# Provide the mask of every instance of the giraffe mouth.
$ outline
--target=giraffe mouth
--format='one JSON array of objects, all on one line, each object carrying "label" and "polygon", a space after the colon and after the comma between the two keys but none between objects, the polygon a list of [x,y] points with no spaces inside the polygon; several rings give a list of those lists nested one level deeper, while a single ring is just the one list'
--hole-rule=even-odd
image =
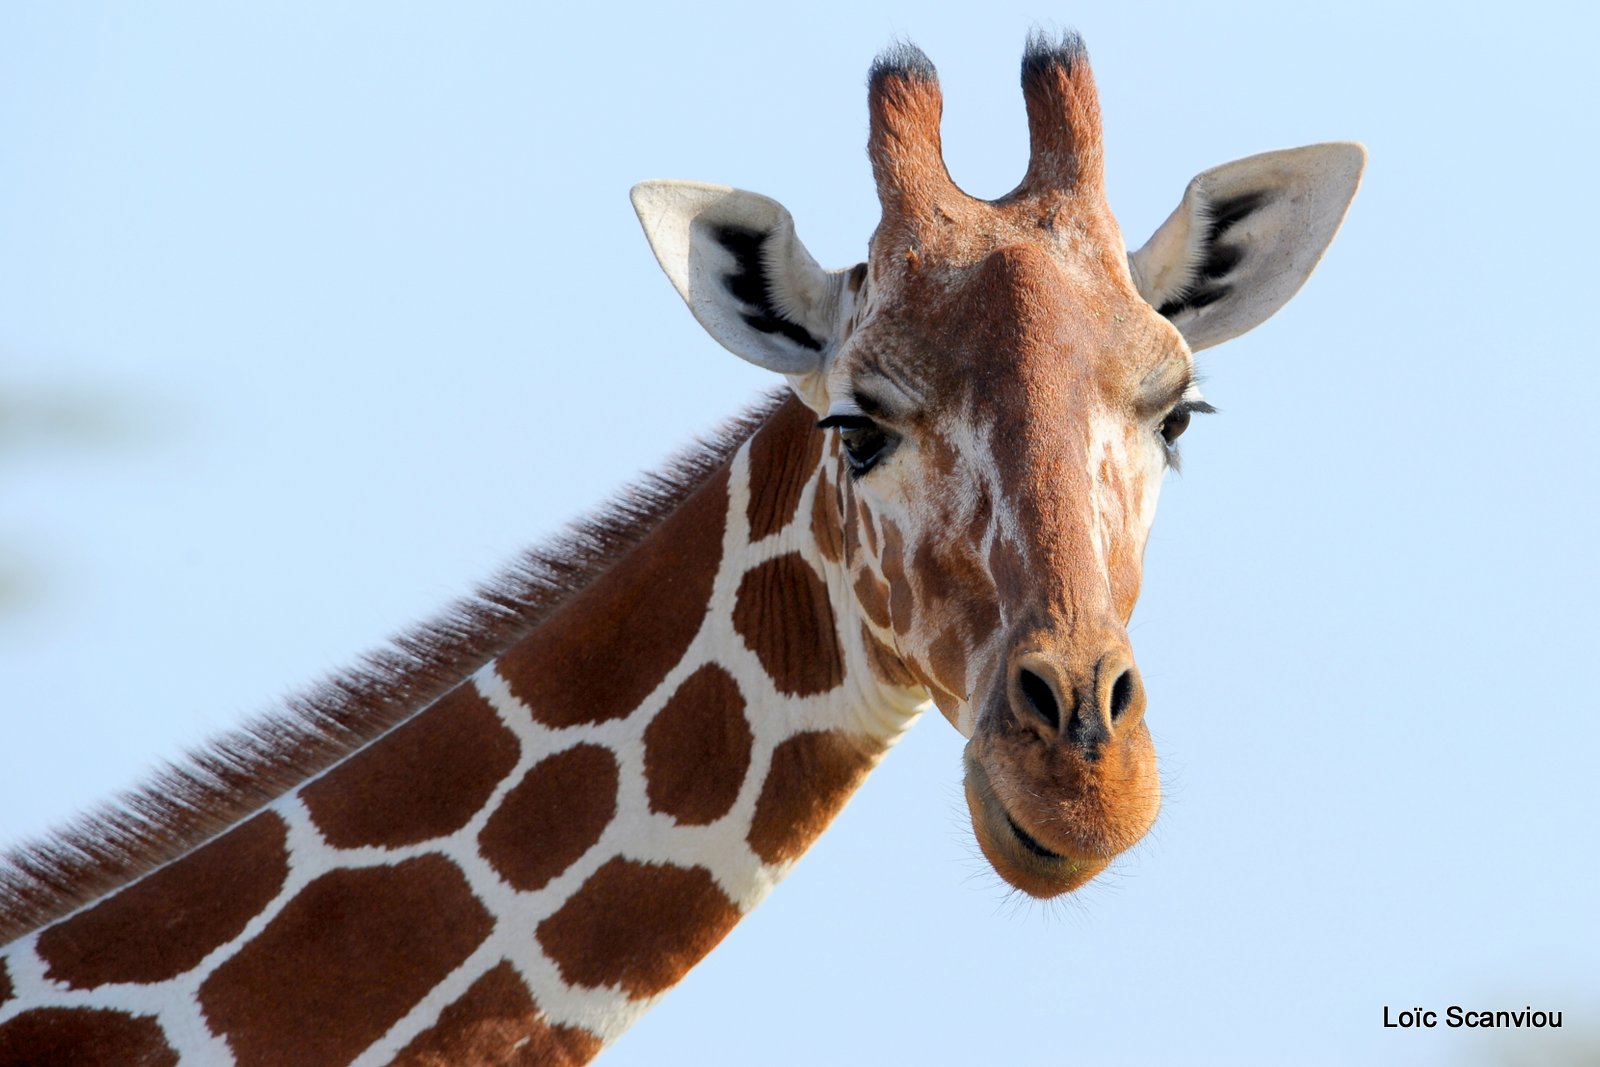
[{"label": "giraffe mouth", "polygon": [[1002,809],[1008,828],[1021,844],[1030,852],[1045,859],[1058,860],[1063,860],[1067,858],[1050,850],[1041,844],[1016,823],[1009,813]]},{"label": "giraffe mouth", "polygon": [[981,850],[999,875],[1013,886],[1032,896],[1042,899],[1057,896],[1080,887],[1109,865],[1111,857],[1095,854],[1058,851],[1045,844],[1021,825],[1000,800],[987,773],[980,762],[970,752],[965,756],[966,771],[965,790],[975,835]]}]

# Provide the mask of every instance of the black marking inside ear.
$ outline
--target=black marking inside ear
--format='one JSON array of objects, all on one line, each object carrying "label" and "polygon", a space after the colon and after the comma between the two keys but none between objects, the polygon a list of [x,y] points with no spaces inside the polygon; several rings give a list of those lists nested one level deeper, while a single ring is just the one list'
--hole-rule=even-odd
[{"label": "black marking inside ear", "polygon": [[1201,277],[1208,279],[1220,279],[1229,273],[1244,258],[1244,249],[1237,245],[1218,243],[1211,247],[1200,269]]},{"label": "black marking inside ear", "polygon": [[1204,244],[1204,259],[1190,284],[1181,296],[1160,306],[1158,312],[1169,319],[1184,311],[1197,310],[1219,301],[1231,293],[1232,287],[1221,282],[1245,258],[1245,250],[1241,245],[1224,243],[1222,239],[1230,229],[1270,202],[1271,196],[1264,191],[1237,195],[1210,205]]},{"label": "black marking inside ear", "polygon": [[1211,285],[1198,288],[1178,300],[1165,303],[1157,310],[1161,315],[1170,319],[1183,311],[1197,310],[1219,301],[1231,293],[1231,286],[1223,285]]},{"label": "black marking inside ear", "polygon": [[737,268],[734,272],[724,274],[722,280],[729,293],[749,310],[741,312],[741,317],[751,328],[764,333],[777,334],[807,349],[820,351],[824,345],[806,329],[781,314],[772,301],[761,250],[768,236],[765,232],[743,227],[725,225],[714,228],[712,235],[734,258]]},{"label": "black marking inside ear", "polygon": [[1207,241],[1215,243],[1226,231],[1265,205],[1271,198],[1267,192],[1262,191],[1235,196],[1210,205]]}]

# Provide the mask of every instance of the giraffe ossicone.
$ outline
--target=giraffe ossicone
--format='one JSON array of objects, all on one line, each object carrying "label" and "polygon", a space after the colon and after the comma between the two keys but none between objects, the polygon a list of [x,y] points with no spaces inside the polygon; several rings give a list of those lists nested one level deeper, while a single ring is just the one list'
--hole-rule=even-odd
[{"label": "giraffe ossicone", "polygon": [[994,202],[968,197],[948,177],[939,146],[940,89],[931,62],[909,45],[882,55],[869,75],[869,152],[883,214],[862,264],[831,272],[817,266],[776,201],[720,186],[648,181],[632,200],[663,269],[708,333],[739,356],[786,376],[789,388],[427,629],[253,730],[226,739],[95,823],[9,857],[0,890],[0,1066],[71,1064],[550,1064],[587,1062],[673,986],[795,863],[929,699],[966,737],[966,794],[978,843],[1001,877],[1043,898],[1079,887],[1149,830],[1160,802],[1144,690],[1126,633],[1160,482],[1191,415],[1208,407],[1195,386],[1192,352],[1252,328],[1294,295],[1331,241],[1358,184],[1365,153],[1355,144],[1320,145],[1257,156],[1200,174],[1151,240],[1129,256],[1104,199],[1098,100],[1080,41],[1031,38],[1022,65],[1032,156],[1019,188]]}]

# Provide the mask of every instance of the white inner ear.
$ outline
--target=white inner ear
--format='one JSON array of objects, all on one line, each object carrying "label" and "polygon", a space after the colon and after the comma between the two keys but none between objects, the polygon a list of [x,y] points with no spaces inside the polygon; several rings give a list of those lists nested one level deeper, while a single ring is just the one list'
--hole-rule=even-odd
[{"label": "white inner ear", "polygon": [[698,320],[719,343],[750,362],[790,376],[809,376],[823,369],[842,326],[841,298],[847,273],[822,271],[796,236],[791,215],[780,204],[766,197],[722,186],[676,181],[651,181],[634,187],[632,201],[660,265]]},{"label": "white inner ear", "polygon": [[831,341],[838,319],[840,288],[837,283],[840,272],[829,273],[819,267],[795,234],[791,217],[785,212],[782,220],[770,231],[762,247],[762,262],[766,277],[768,298],[779,315],[804,327],[825,342]]},{"label": "white inner ear", "polygon": [[1358,187],[1365,160],[1365,149],[1354,143],[1332,143],[1261,154],[1208,170],[1191,181],[1178,207],[1143,247],[1129,256],[1130,271],[1141,294],[1178,327],[1195,351],[1248,331],[1281,308],[1304,283],[1331,242]]},{"label": "white inner ear", "polygon": [[1179,206],[1140,249],[1129,255],[1129,266],[1136,288],[1148,303],[1158,308],[1181,296],[1190,285],[1204,259],[1206,227],[1198,217],[1204,208],[1194,203],[1195,187],[1192,181]]}]

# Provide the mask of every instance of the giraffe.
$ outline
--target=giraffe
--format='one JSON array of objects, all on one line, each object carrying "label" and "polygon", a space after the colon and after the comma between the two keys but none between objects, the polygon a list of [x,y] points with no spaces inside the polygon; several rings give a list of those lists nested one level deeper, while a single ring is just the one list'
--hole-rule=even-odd
[{"label": "giraffe", "polygon": [[1130,255],[1104,201],[1098,102],[1082,41],[1030,36],[1021,67],[1032,154],[1019,188],[991,203],[959,191],[941,161],[937,72],[914,45],[887,50],[869,72],[869,154],[883,214],[863,264],[831,272],[817,266],[776,201],[715,185],[647,181],[632,200],[662,269],[714,340],[786,378],[787,387],[427,627],[280,712],[214,745],[95,819],[8,858],[0,893],[0,1066],[70,1064],[402,1065],[586,1063],[665,994],[791,869],[885,752],[931,701],[965,738],[965,792],[975,837],[996,872],[1021,892],[1045,899],[1080,887],[1149,830],[1160,802],[1144,689],[1126,634],[1160,483],[1192,414],[1211,410],[1196,386],[1192,353],[1253,328],[1294,295],[1333,238],[1358,184],[1365,153],[1355,144],[1320,145],[1259,155],[1201,173],[1151,240]]}]

